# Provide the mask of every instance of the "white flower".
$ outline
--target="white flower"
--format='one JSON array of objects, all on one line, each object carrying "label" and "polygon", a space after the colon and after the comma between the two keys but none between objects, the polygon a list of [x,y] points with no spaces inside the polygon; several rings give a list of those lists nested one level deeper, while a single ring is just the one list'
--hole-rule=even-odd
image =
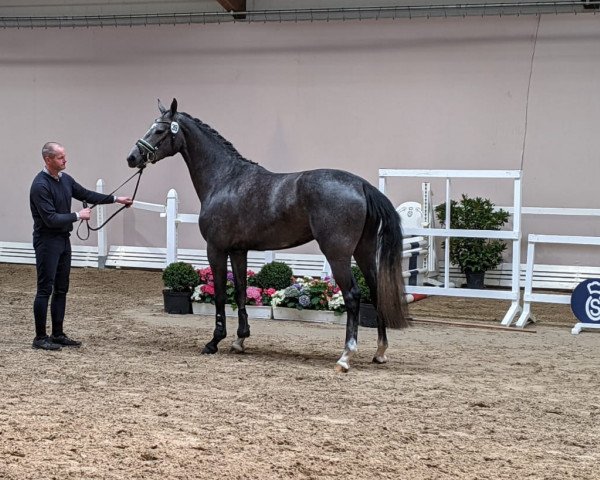
[{"label": "white flower", "polygon": [[285,296],[285,290],[278,290],[272,295],[271,300],[271,305],[275,307],[281,304]]},{"label": "white flower", "polygon": [[344,311],[345,307],[345,303],[341,292],[338,292],[333,295],[328,301],[328,306],[329,310],[338,311]]},{"label": "white flower", "polygon": [[194,289],[191,297],[192,301],[200,301],[201,299],[202,292],[201,291],[201,285],[199,285],[194,288]]}]

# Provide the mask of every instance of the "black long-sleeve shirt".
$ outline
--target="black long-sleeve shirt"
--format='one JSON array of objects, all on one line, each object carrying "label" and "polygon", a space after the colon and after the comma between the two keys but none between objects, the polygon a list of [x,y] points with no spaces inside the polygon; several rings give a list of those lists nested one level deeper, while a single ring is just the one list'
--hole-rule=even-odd
[{"label": "black long-sleeve shirt", "polygon": [[77,221],[77,214],[71,211],[71,202],[72,198],[82,201],[86,201],[92,204],[103,204],[114,203],[114,197],[89,190],[78,184],[71,176],[62,172],[58,180],[42,170],[33,180],[30,191],[30,206],[34,223],[34,236],[42,234],[59,234],[68,235],[73,228],[73,223]]}]

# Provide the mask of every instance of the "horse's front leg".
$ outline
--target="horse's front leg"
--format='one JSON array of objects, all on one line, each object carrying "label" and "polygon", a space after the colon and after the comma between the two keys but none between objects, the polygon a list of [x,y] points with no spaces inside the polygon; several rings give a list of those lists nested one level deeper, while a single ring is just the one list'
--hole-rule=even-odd
[{"label": "horse's front leg", "polygon": [[225,252],[217,251],[208,244],[207,247],[207,256],[213,273],[215,292],[215,305],[216,309],[215,328],[213,333],[213,337],[210,342],[206,344],[202,351],[202,354],[215,354],[218,350],[218,343],[227,336],[226,325],[225,307],[226,297],[227,265],[227,255]]},{"label": "horse's front leg", "polygon": [[247,313],[245,308],[247,295],[246,296],[247,280],[247,252],[236,252],[230,253],[231,264],[234,276],[235,298],[238,309],[238,323],[237,338],[232,344],[232,350],[239,353],[243,353],[245,349],[244,344],[245,339],[250,336],[250,331]]}]

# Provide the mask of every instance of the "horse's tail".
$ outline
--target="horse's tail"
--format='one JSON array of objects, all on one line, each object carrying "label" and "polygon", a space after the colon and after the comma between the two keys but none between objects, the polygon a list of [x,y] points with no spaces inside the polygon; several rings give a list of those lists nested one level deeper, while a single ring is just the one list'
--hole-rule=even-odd
[{"label": "horse's tail", "polygon": [[366,225],[371,225],[377,229],[377,309],[378,313],[384,321],[386,326],[390,328],[404,328],[409,326],[407,309],[405,297],[404,279],[402,273],[402,255],[403,239],[399,215],[388,198],[382,193],[370,184],[365,183],[364,188],[367,205],[367,220]]}]

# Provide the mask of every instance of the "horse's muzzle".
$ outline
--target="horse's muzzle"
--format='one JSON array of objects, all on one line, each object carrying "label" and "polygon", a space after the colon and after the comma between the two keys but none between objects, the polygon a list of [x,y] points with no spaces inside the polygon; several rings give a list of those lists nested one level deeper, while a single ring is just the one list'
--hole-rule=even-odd
[{"label": "horse's muzzle", "polygon": [[133,147],[135,148],[130,153],[127,158],[127,162],[129,167],[132,168],[138,168],[142,165],[145,164],[145,160],[143,156],[141,156],[137,148]]}]

